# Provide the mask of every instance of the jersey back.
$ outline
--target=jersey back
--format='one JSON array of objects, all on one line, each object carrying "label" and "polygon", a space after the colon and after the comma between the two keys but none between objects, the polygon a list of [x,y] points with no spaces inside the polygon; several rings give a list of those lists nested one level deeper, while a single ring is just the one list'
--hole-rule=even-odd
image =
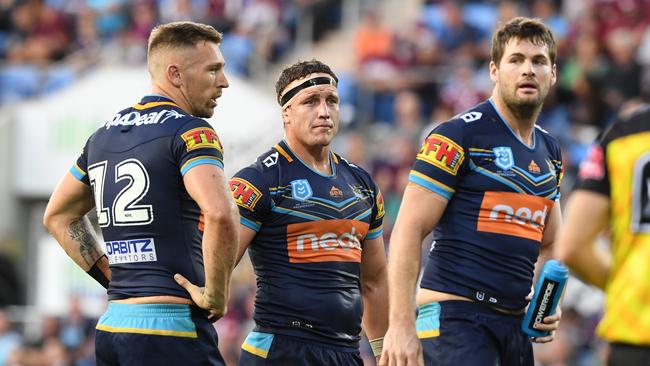
[{"label": "jersey back", "polygon": [[174,281],[173,274],[180,273],[201,287],[204,282],[200,209],[187,193],[183,183],[183,175],[197,165],[210,164],[223,168],[222,147],[216,134],[206,121],[189,115],[167,98],[160,96],[145,96],[141,102],[116,114],[96,131],[88,140],[80,157],[70,171],[78,179],[92,188],[96,206],[97,216],[112,274],[108,294],[110,300],[144,296],[167,295],[189,298],[187,292]]},{"label": "jersey back", "polygon": [[438,127],[425,139],[409,177],[410,182],[420,185],[448,199],[447,206],[434,232],[434,240],[421,283],[423,288],[460,295],[507,309],[523,309],[526,304],[525,296],[529,293],[546,221],[558,197],[562,170],[560,147],[557,141],[539,127],[533,128],[533,146],[528,146],[516,136],[489,100]]},{"label": "jersey back", "polygon": [[650,310],[647,305],[650,297],[650,106],[646,105],[642,107],[628,118],[617,121],[600,137],[598,143],[592,147],[588,159],[581,164],[578,183],[576,188],[600,193],[610,198],[610,218],[612,258],[612,264],[606,290],[605,313],[597,331],[607,341],[650,346]]},{"label": "jersey back", "polygon": [[360,284],[360,268],[364,241],[382,236],[383,200],[380,192],[367,173],[332,153],[331,160],[332,175],[326,176],[314,171],[302,162],[283,141],[263,155],[252,165],[239,171],[230,182],[231,191],[240,211],[241,224],[257,232],[248,249],[257,279],[254,319],[259,329],[270,332],[307,338],[336,345],[357,347],[361,329],[362,299]]}]

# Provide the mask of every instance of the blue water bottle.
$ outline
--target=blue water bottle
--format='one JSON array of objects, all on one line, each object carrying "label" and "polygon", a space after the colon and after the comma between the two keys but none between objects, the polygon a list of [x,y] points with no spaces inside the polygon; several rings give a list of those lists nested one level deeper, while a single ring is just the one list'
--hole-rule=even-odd
[{"label": "blue water bottle", "polygon": [[555,313],[556,307],[562,294],[569,275],[568,269],[557,260],[550,260],[545,263],[535,287],[535,292],[522,323],[522,330],[531,337],[543,337],[549,335],[549,332],[539,331],[533,327],[536,323],[541,323],[544,318]]}]

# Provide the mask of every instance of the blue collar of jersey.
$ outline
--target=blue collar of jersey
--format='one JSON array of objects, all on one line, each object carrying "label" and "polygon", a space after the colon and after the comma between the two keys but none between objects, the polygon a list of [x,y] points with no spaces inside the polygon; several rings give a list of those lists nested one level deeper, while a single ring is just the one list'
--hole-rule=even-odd
[{"label": "blue collar of jersey", "polygon": [[323,174],[317,171],[307,164],[296,154],[292,151],[287,142],[283,139],[280,143],[281,146],[286,149],[288,153],[289,153],[296,159],[306,167],[316,174],[324,177],[329,178],[336,176],[336,166],[335,162],[334,153],[330,150],[329,155],[330,153],[329,160],[332,174],[328,175]]},{"label": "blue collar of jersey", "polygon": [[140,104],[143,104],[155,102],[163,102],[167,101],[170,102],[175,103],[172,99],[166,96],[158,94],[155,94],[151,93],[153,94],[148,94],[144,96],[141,100]]},{"label": "blue collar of jersey", "polygon": [[532,151],[534,151],[536,146],[536,127],[533,127],[533,134],[532,132],[533,141],[532,146],[530,146],[523,141],[522,141],[520,137],[516,135],[512,129],[503,116],[497,108],[492,99],[493,98],[489,98],[488,101],[496,113],[499,117],[501,121],[507,128],[510,132],[523,146]]}]

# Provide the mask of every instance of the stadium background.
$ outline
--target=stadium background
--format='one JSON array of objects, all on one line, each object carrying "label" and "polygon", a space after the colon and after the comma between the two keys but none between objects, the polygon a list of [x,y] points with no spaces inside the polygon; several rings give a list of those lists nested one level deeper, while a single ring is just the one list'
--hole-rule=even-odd
[{"label": "stadium background", "polygon": [[[388,240],[409,168],[423,135],[438,123],[486,98],[492,89],[487,70],[490,35],[498,21],[518,15],[537,16],[553,29],[558,41],[558,81],[546,103],[538,123],[561,140],[566,169],[562,196],[568,198],[578,165],[584,158],[589,144],[620,110],[635,104],[650,94],[650,0],[419,1],[407,0],[0,0],[0,243],[0,365],[93,365],[93,323],[105,307],[105,292],[73,264],[42,227],[41,220],[46,201],[56,183],[77,156],[87,136],[112,113],[137,100],[149,90],[145,64],[146,38],[155,23],[191,19],[211,24],[226,34],[222,46],[231,87],[226,90],[211,121],[225,145],[226,171],[230,176],[282,137],[282,127],[272,85],[283,65],[315,57],[331,65],[340,78],[341,130],[333,149],[371,172],[384,193],[386,202],[385,234]],[[572,278],[565,299],[563,320],[554,343],[535,347],[538,365],[601,365],[606,346],[592,334],[602,310],[602,294]],[[236,364],[241,342],[253,325],[250,321],[255,287],[250,264],[242,263],[235,273],[228,315],[216,323],[222,352],[231,365]],[[362,350],[368,365],[374,363],[365,342]]]}]

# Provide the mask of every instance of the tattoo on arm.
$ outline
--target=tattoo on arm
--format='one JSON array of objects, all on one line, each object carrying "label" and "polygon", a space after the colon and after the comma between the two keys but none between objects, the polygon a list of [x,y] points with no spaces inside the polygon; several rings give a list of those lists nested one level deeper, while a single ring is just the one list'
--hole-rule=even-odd
[{"label": "tattoo on arm", "polygon": [[89,267],[93,265],[104,253],[99,248],[97,241],[91,231],[92,229],[84,217],[71,222],[68,228],[68,236],[79,244],[79,253]]}]

